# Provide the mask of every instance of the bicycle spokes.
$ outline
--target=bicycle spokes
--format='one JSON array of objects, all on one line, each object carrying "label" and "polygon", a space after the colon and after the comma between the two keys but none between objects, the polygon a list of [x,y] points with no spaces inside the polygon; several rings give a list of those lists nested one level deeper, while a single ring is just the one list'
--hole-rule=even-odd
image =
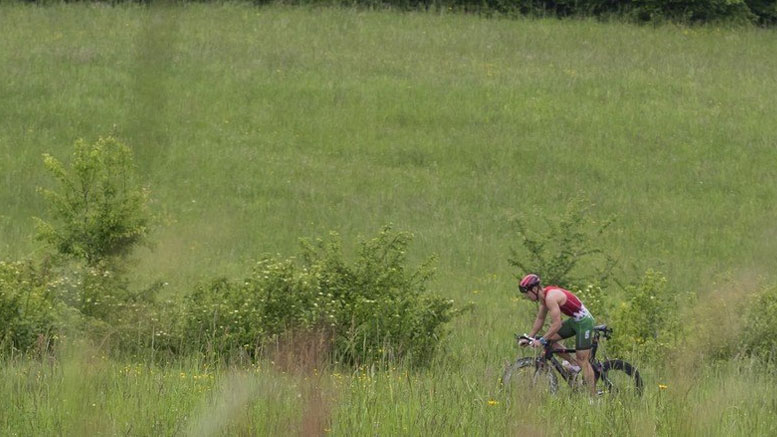
[{"label": "bicycle spokes", "polygon": [[520,359],[506,369],[503,378],[503,384],[505,388],[515,393],[519,396],[536,395],[543,393],[555,393],[558,385],[558,381],[556,375],[551,367],[543,360],[528,357]]}]

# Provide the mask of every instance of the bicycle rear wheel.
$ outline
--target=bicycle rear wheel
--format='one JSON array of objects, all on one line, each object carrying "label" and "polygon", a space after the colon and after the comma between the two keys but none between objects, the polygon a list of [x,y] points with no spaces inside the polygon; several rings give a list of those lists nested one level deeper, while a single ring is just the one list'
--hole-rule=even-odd
[{"label": "bicycle rear wheel", "polygon": [[630,395],[641,396],[643,391],[643,383],[638,370],[628,362],[618,359],[603,361],[597,387],[602,394],[617,395]]},{"label": "bicycle rear wheel", "polygon": [[546,392],[554,395],[558,390],[558,379],[549,363],[534,357],[524,357],[518,359],[506,368],[502,378],[502,383],[505,388],[511,391],[524,392]]}]

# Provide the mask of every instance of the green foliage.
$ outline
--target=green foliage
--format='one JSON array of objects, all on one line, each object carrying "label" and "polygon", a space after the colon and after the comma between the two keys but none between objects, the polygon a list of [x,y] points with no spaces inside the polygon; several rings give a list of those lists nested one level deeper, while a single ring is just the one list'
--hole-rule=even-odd
[{"label": "green foliage", "polygon": [[119,326],[128,316],[128,309],[142,303],[147,304],[152,301],[156,291],[161,287],[157,283],[148,289],[137,292],[131,290],[125,275],[106,264],[101,263],[93,266],[70,265],[57,269],[56,274],[59,279],[53,282],[50,287],[54,298],[85,316],[110,323],[114,326]]},{"label": "green foliage", "polygon": [[148,193],[136,180],[131,149],[112,137],[100,138],[93,145],[81,140],[76,141],[70,167],[66,166],[50,155],[44,154],[44,164],[59,184],[59,190],[40,189],[49,204],[51,223],[37,218],[37,238],[47,243],[60,254],[84,261],[92,267],[127,254],[135,246],[145,240],[151,218],[147,207]]},{"label": "green foliage", "polygon": [[[775,22],[777,11],[773,0],[691,0],[670,1],[660,0],[637,0],[629,2],[621,2],[613,0],[444,0],[394,0],[379,2],[375,0],[340,0],[333,2],[350,6],[356,4],[370,7],[386,6],[404,10],[422,9],[427,10],[431,8],[466,11],[475,11],[485,15],[502,14],[512,16],[519,15],[569,17],[597,16],[602,17],[619,15],[640,21],[671,21],[687,23],[732,21],[730,22],[759,22],[763,24],[771,24]],[[320,3],[315,0],[296,0],[291,3],[303,4]],[[264,0],[256,3],[268,3]],[[332,4],[330,0],[324,2]]]},{"label": "green foliage", "polygon": [[49,274],[58,278],[48,286],[51,299],[71,311],[70,327],[81,331],[102,344],[123,347],[129,343],[145,345],[146,341],[136,341],[140,333],[143,338],[153,329],[153,291],[159,288],[155,286],[140,292],[133,292],[125,275],[125,258],[136,245],[146,242],[151,218],[148,206],[148,190],[140,184],[135,173],[132,150],[111,136],[99,138],[93,145],[79,139],[75,144],[71,162],[67,166],[48,154],[43,154],[46,168],[59,184],[56,190],[40,189],[48,204],[51,221],[36,219],[37,237],[55,249],[58,261],[75,261],[55,263]]},{"label": "green foliage", "polygon": [[530,228],[526,219],[519,217],[512,219],[521,249],[511,248],[509,263],[524,273],[534,272],[540,275],[544,284],[556,284],[579,289],[583,288],[592,283],[605,288],[617,261],[603,251],[600,237],[612,222],[612,218],[601,223],[596,221],[589,214],[591,206],[579,199],[569,201],[563,212],[557,216],[545,217],[545,231],[537,231]]},{"label": "green foliage", "polygon": [[753,297],[747,309],[741,339],[744,343],[743,347],[745,353],[774,360],[777,356],[777,311],[777,286],[773,286],[765,289]]},{"label": "green foliage", "polygon": [[47,349],[56,332],[56,322],[55,307],[44,275],[29,262],[13,262],[9,263],[0,261],[0,345],[2,352],[17,351],[26,352],[32,349]]},{"label": "green foliage", "polygon": [[355,260],[350,263],[344,258],[340,238],[334,233],[330,239],[304,243],[300,259],[286,259],[266,258],[259,262],[249,278],[238,282],[219,279],[200,286],[186,298],[184,333],[197,345],[203,345],[221,354],[241,349],[254,354],[286,332],[316,331],[326,336],[331,343],[333,358],[341,362],[354,364],[406,358],[417,364],[429,363],[445,333],[445,325],[454,315],[451,301],[429,293],[426,285],[432,273],[428,262],[416,269],[407,267],[406,249],[411,240],[411,234],[391,231],[387,226],[375,238],[362,242]]},{"label": "green foliage", "polygon": [[606,323],[609,319],[615,304],[611,296],[608,296],[601,286],[597,285],[588,285],[581,288],[572,288],[574,294],[579,297],[598,323]]},{"label": "green foliage", "polygon": [[148,338],[153,330],[159,314],[165,312],[165,307],[156,308],[153,301],[154,287],[137,294],[127,290],[126,281],[108,269],[96,267],[54,268],[46,263],[41,268],[30,262],[0,262],[0,352],[31,352],[41,353],[54,348],[58,339],[72,335],[88,338],[105,347],[125,352],[130,351],[147,350],[151,342]]},{"label": "green foliage", "polygon": [[745,0],[745,1],[749,8],[757,17],[758,23],[765,25],[772,25],[777,24],[777,0]]},{"label": "green foliage", "polygon": [[614,334],[612,339],[608,344],[611,350],[617,354],[632,355],[637,352],[642,358],[650,360],[660,360],[664,358],[682,335],[678,309],[677,290],[669,286],[665,277],[656,271],[648,270],[638,284],[626,287],[626,300],[613,308],[610,325],[614,328]]},{"label": "green foliage", "polygon": [[629,14],[641,20],[657,21],[670,20],[686,22],[752,21],[756,18],[745,0],[685,0],[668,2],[664,0],[636,0],[631,3],[628,9]]}]

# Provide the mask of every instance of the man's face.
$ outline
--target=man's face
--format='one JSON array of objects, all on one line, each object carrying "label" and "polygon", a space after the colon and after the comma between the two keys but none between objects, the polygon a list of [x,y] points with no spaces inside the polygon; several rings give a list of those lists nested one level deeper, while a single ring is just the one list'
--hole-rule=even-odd
[{"label": "man's face", "polygon": [[538,286],[534,286],[525,293],[526,297],[533,302],[536,302],[538,299]]}]

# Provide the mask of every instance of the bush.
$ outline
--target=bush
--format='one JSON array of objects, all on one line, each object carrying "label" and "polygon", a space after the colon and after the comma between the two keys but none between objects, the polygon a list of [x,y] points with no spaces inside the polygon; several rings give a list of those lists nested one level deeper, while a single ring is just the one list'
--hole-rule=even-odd
[{"label": "bush", "polygon": [[679,314],[677,310],[677,292],[668,286],[666,278],[659,273],[649,270],[645,274],[639,284],[626,287],[626,294],[627,300],[613,308],[611,325],[614,329],[614,334],[609,346],[613,352],[623,354],[631,354],[637,352],[645,359],[658,361],[667,356],[670,350],[682,336]]},{"label": "bush", "polygon": [[746,315],[741,338],[744,342],[743,347],[745,353],[749,355],[753,355],[773,361],[777,356],[777,314],[777,286],[773,286],[764,290],[753,297],[746,311]]},{"label": "bush", "polygon": [[560,214],[551,218],[544,217],[545,227],[543,231],[531,230],[526,219],[517,216],[512,221],[518,238],[519,249],[511,248],[510,264],[525,273],[533,272],[539,274],[545,285],[555,284],[574,289],[582,289],[593,283],[600,287],[606,288],[616,263],[615,259],[604,252],[599,243],[601,236],[614,219],[597,222],[589,215],[590,206],[578,199],[568,203],[565,210]]},{"label": "bush", "polygon": [[[104,263],[99,263],[92,266],[76,264],[68,264],[55,268],[51,274],[56,275],[59,279],[51,284],[51,295],[58,301],[76,310],[83,315],[89,317],[109,322],[113,324],[122,321],[127,314],[127,309],[133,302],[142,301],[149,301],[153,293],[147,289],[141,292],[132,292],[124,275]],[[156,285],[151,288],[156,289]]]},{"label": "bush", "polygon": [[39,268],[33,262],[0,262],[0,353],[23,353],[52,351],[62,338],[73,335],[85,335],[106,348],[115,348],[127,351],[147,350],[150,345],[154,324],[163,308],[155,308],[151,299],[154,290],[147,290],[143,293],[129,293],[121,280],[108,271],[90,267],[70,269],[53,269],[49,264]]},{"label": "bush", "polygon": [[55,310],[55,306],[48,289],[48,285],[44,275],[29,262],[0,262],[0,344],[3,352],[27,352],[34,349],[41,351],[49,348],[57,333]]},{"label": "bush", "polygon": [[284,259],[266,258],[259,262],[250,277],[240,282],[218,279],[198,287],[186,300],[183,330],[191,340],[190,345],[202,351],[210,350],[223,355],[240,349],[255,356],[280,336],[289,332],[316,331],[324,334],[330,340],[332,359],[345,363],[356,364],[406,358],[415,364],[424,364],[430,361],[445,333],[445,324],[455,315],[451,301],[429,293],[426,286],[432,272],[427,263],[414,270],[407,267],[406,250],[412,238],[408,233],[395,233],[387,226],[373,239],[362,242],[355,261],[349,263],[344,258],[340,239],[334,234],[328,241],[304,242],[301,258]]},{"label": "bush", "polygon": [[577,296],[578,296],[595,319],[597,324],[603,323],[607,323],[610,317],[614,303],[605,293],[601,286],[595,285],[590,285],[580,288],[573,288],[571,291]]}]

